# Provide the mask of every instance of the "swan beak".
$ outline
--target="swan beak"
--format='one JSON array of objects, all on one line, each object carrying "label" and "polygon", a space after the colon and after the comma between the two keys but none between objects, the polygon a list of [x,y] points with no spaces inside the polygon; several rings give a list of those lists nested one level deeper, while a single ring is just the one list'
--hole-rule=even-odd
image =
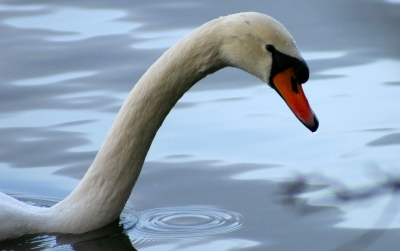
[{"label": "swan beak", "polygon": [[296,79],[295,74],[293,68],[289,68],[277,74],[273,78],[273,87],[284,100],[295,115],[307,128],[313,132],[317,130],[319,124],[318,120],[316,116],[312,110],[305,95],[303,91],[302,86]]}]

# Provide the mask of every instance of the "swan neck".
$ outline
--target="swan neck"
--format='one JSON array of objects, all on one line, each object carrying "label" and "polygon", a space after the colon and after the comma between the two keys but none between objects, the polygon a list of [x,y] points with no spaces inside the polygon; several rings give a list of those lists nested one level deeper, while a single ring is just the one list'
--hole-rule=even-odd
[{"label": "swan neck", "polygon": [[[62,223],[76,228],[83,226],[79,223],[84,221],[85,227],[93,229],[113,221],[118,218],[124,207],[138,178],[147,153],[156,134],[165,118],[183,94],[191,88],[194,84],[207,75],[225,66],[224,61],[220,58],[219,51],[220,40],[214,23],[210,22],[196,30],[181,40],[162,55],[141,78],[129,94],[118,114],[115,121],[93,163],[75,190],[63,201],[54,206],[56,211],[70,215],[63,217],[70,221]],[[71,221],[71,217],[76,218],[75,222]]]}]

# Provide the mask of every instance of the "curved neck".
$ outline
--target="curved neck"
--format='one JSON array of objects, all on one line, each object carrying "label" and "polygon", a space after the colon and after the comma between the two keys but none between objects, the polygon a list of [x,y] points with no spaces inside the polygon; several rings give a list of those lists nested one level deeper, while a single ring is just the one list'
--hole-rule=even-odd
[{"label": "curved neck", "polygon": [[[226,66],[219,53],[220,40],[215,27],[215,20],[204,25],[181,40],[157,60],[142,77],[130,93],[119,112],[114,123],[90,168],[76,188],[66,199],[54,206],[57,210],[75,217],[79,221],[85,221],[85,228],[106,224],[118,218],[136,182],[148,151],[155,136],[165,118],[176,103],[191,86],[209,74]],[[96,222],[89,223],[84,220],[86,218]],[[97,217],[86,217],[94,214]]]}]

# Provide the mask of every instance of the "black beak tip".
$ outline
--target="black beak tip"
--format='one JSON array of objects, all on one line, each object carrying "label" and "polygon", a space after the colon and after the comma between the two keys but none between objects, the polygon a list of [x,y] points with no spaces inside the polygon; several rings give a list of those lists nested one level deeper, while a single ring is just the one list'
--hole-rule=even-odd
[{"label": "black beak tip", "polygon": [[316,132],[319,126],[319,121],[316,115],[314,113],[314,121],[313,125],[309,126],[306,127],[312,132]]}]

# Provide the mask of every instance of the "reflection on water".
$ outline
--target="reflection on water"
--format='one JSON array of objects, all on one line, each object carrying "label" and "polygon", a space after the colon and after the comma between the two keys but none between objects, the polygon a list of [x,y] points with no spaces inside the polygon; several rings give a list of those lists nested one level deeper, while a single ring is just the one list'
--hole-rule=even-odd
[{"label": "reflection on water", "polygon": [[196,27],[216,17],[236,12],[254,10],[270,14],[284,23],[294,36],[311,70],[311,79],[304,87],[309,100],[321,123],[317,134],[311,134],[300,125],[276,93],[258,80],[235,69],[225,69],[206,78],[182,98],[165,122],[152,146],[142,173],[120,221],[92,233],[81,235],[48,235],[28,236],[0,243],[0,249],[59,250],[249,250],[397,250],[400,224],[398,186],[400,132],[399,128],[400,54],[398,29],[400,5],[397,1],[325,1],[301,2],[286,0],[271,2],[249,1],[244,6],[242,1],[192,1],[169,3],[163,1],[103,2],[84,1],[63,3],[43,0],[40,5],[30,5],[23,1],[4,1],[0,6],[1,49],[0,54],[0,139],[0,190],[33,203],[43,203],[47,206],[62,199],[73,189],[92,161],[128,91],[150,65],[171,45]]},{"label": "reflection on water", "polygon": [[71,80],[76,78],[80,78],[88,76],[95,74],[95,72],[68,72],[70,73],[65,73],[56,75],[30,79],[16,81],[14,84],[19,85],[35,85],[33,86],[49,84],[62,81],[65,80]]},{"label": "reflection on water", "polygon": [[[10,18],[4,21],[4,23],[11,26],[20,28],[37,29],[51,30],[55,32],[48,38],[53,41],[67,41],[80,40],[98,36],[124,34],[135,28],[139,27],[140,24],[129,22],[116,21],[125,16],[125,12],[118,10],[90,9],[66,8],[62,8],[52,9],[38,6],[31,9],[30,16],[18,17]],[[20,8],[14,8],[14,11],[18,11]],[[27,9],[22,8],[22,11],[27,11]]]},{"label": "reflection on water", "polygon": [[194,28],[190,28],[192,29],[185,29],[164,31],[150,32],[146,32],[148,33],[141,32],[136,35],[136,37],[143,39],[145,39],[145,41],[139,42],[132,45],[132,48],[139,49],[160,49],[162,48],[166,49],[170,47],[174,44],[181,38],[190,33],[190,32],[194,30]]},{"label": "reflection on water", "polygon": [[381,137],[366,144],[369,146],[381,146],[397,144],[397,145],[400,144],[400,133],[393,133]]},{"label": "reflection on water", "polygon": [[128,236],[124,233],[124,229],[122,225],[115,222],[107,226],[92,232],[81,235],[35,235],[37,236],[29,235],[11,240],[3,241],[0,245],[1,250],[64,250],[62,251],[95,250],[103,251],[112,250],[136,250],[132,245],[131,241]]}]

